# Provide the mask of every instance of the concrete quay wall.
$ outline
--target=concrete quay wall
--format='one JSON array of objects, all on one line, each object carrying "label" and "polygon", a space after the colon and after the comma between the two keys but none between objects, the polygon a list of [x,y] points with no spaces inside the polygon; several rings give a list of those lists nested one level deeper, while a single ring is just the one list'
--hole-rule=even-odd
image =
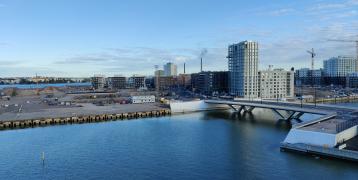
[{"label": "concrete quay wall", "polygon": [[75,124],[108,121],[123,120],[128,119],[126,120],[134,119],[152,117],[157,117],[171,115],[171,109],[162,109],[160,110],[147,111],[141,112],[142,111],[136,112],[125,113],[111,114],[85,115],[79,116],[64,117],[52,118],[28,119],[22,120],[18,120],[0,121],[0,130],[13,129],[24,128],[28,128],[41,126],[45,126],[63,124]]},{"label": "concrete quay wall", "polygon": [[288,143],[281,143],[280,149],[283,151],[287,150],[290,151],[294,151],[303,153],[307,154],[311,154],[319,156],[327,157],[351,161],[358,162],[358,152],[349,150],[341,149],[341,150],[337,148],[323,147],[310,145],[299,143],[292,144]]}]

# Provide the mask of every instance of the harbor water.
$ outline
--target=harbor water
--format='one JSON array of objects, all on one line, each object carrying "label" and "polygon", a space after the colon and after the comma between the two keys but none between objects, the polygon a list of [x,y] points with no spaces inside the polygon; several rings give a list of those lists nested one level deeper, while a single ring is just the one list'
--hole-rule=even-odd
[{"label": "harbor water", "polygon": [[0,85],[0,90],[3,89],[10,88],[27,89],[36,89],[40,88],[55,87],[75,86],[91,86],[91,83],[55,83],[53,84],[16,84]]},{"label": "harbor water", "polygon": [[[290,126],[284,122],[277,122],[275,117],[270,111],[256,109],[253,114],[237,115],[230,111],[204,112],[177,115],[155,118],[72,125],[53,126],[41,128],[24,129],[0,131],[0,179],[272,179],[277,178],[284,179],[358,179],[358,164],[340,160],[320,158],[294,153],[280,151],[280,144],[288,133]],[[313,118],[307,115],[305,119]]]}]

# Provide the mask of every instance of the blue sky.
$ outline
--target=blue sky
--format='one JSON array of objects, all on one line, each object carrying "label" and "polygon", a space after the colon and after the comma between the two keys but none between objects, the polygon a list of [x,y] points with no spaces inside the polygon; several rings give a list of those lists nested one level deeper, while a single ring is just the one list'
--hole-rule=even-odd
[{"label": "blue sky", "polygon": [[292,1],[274,0],[265,2],[256,0],[247,1],[235,0],[105,0],[0,0],[0,77],[9,76],[34,76],[35,74],[47,76],[90,76],[94,74],[112,75],[117,74],[129,75],[136,74],[151,75],[154,69],[154,65],[162,65],[169,61],[178,64],[178,71],[182,72],[182,63],[187,63],[187,72],[195,72],[199,70],[200,55],[203,50],[208,50],[204,57],[204,70],[227,70],[227,45],[245,40],[259,41],[259,54],[260,68],[263,69],[270,65],[287,69],[293,66],[297,68],[309,67],[310,57],[305,51],[313,47],[318,53],[316,61],[317,67],[321,67],[323,60],[332,56],[345,55],[355,55],[354,43],[346,43],[328,42],[327,39],[358,39],[358,0],[331,1],[327,0],[308,0]]}]

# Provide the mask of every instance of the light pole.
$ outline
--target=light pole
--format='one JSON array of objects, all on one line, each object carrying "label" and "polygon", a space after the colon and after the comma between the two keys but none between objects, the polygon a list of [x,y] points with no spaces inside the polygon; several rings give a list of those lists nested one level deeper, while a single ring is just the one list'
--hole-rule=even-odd
[{"label": "light pole", "polygon": [[303,94],[302,89],[302,83],[301,81],[300,91],[300,95],[301,109],[303,106],[303,95],[302,92]]},{"label": "light pole", "polygon": [[261,100],[261,105],[263,103],[262,98],[262,94],[261,87],[259,87],[260,98]]},{"label": "light pole", "polygon": [[317,94],[316,91],[316,87],[314,85],[313,89],[314,87],[314,103],[316,108],[317,103],[316,102],[316,98]]}]

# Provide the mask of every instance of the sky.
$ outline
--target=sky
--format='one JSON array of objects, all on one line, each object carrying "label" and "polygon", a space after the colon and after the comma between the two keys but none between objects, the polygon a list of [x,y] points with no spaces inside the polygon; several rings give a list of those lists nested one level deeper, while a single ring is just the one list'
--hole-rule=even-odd
[{"label": "sky", "polygon": [[323,60],[340,55],[356,56],[355,43],[332,42],[327,39],[344,39],[351,40],[358,39],[358,0],[301,0],[297,1],[287,0],[274,0],[270,1],[252,0],[99,0],[0,0],[0,77],[45,76],[74,77],[86,77],[96,74],[129,76],[135,74],[152,75],[156,64],[160,67],[167,62],[172,62],[178,65],[178,72],[183,73],[183,64],[186,63],[187,74],[200,71],[200,57],[203,56],[203,70],[214,71],[227,70],[227,49],[228,45],[246,40],[258,41],[259,45],[259,55],[260,69],[266,69],[270,64],[277,68],[297,68],[310,67],[310,55],[305,51],[314,48],[317,54],[315,61],[316,68],[322,67]]}]

